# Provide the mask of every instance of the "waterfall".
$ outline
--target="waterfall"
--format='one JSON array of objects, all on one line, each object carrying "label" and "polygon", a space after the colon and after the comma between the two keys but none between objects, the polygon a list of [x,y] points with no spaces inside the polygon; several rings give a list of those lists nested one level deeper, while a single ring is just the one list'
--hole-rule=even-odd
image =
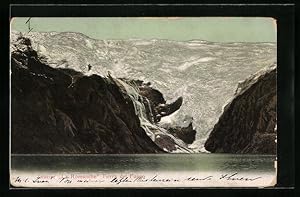
[{"label": "waterfall", "polygon": [[153,115],[151,106],[150,101],[146,98],[143,99],[146,101],[148,109],[149,109],[150,117],[152,122],[154,122],[154,115]]},{"label": "waterfall", "polygon": [[[155,139],[160,136],[158,135],[163,135],[168,136],[173,139],[175,143],[175,147],[177,147],[177,150],[173,151],[174,152],[182,152],[189,153],[193,152],[192,150],[188,148],[186,144],[181,140],[175,137],[171,134],[165,129],[158,126],[154,124],[148,119],[146,111],[146,108],[143,101],[147,102],[147,108],[148,108],[152,118],[153,116],[151,106],[149,100],[145,98],[138,93],[138,88],[131,85],[130,85],[120,79],[114,78],[110,78],[115,81],[117,85],[122,86],[131,100],[134,106],[135,113],[138,117],[140,121],[141,127],[145,130],[146,134],[150,137],[153,142],[155,142]],[[163,147],[160,147],[168,152],[172,152],[168,150]],[[156,145],[160,146],[159,144]]]}]

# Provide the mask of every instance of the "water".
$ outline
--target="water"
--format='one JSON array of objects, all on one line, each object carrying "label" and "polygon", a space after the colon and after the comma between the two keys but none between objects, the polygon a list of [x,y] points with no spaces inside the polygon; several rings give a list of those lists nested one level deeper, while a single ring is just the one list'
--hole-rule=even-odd
[{"label": "water", "polygon": [[137,172],[141,171],[170,172],[222,172],[233,172],[258,173],[274,173],[275,171],[274,167],[275,155],[252,155],[220,154],[149,154],[127,155],[122,154],[123,155],[82,155],[78,156],[66,155],[46,156],[48,155],[38,156],[33,155],[11,156],[11,169],[18,172],[22,171],[23,172],[45,171],[50,172],[128,172],[133,171]]},{"label": "water", "polygon": [[121,155],[54,155],[13,155],[11,158],[11,165],[10,180],[12,185],[16,187],[94,187],[98,188],[115,187],[176,187],[260,187],[273,186],[276,182],[276,172],[274,166],[275,156],[269,155],[244,155],[222,154],[168,154],[126,155]]}]

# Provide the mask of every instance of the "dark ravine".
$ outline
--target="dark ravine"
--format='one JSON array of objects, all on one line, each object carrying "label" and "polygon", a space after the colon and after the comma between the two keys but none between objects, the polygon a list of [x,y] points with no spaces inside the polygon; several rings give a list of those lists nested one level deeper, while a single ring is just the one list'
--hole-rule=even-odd
[{"label": "dark ravine", "polygon": [[[162,147],[163,145],[174,147],[173,141],[168,139],[158,146],[159,141],[154,143],[141,126],[139,119],[135,113],[134,107],[131,100],[115,82],[112,77],[103,77],[96,75],[87,76],[74,70],[65,68],[54,68],[47,65],[47,61],[38,55],[36,51],[32,49],[30,40],[21,36],[15,43],[12,43],[11,63],[12,75],[11,77],[12,81],[11,89],[12,93],[11,103],[12,111],[11,117],[12,123],[11,133],[12,153],[17,154],[26,154],[47,153],[58,154],[62,153],[66,154],[81,153],[110,153],[114,154],[123,153],[161,153],[165,152]],[[139,81],[139,93],[149,99],[153,115],[148,113],[149,118],[155,123],[159,121],[159,117],[170,114],[179,109],[182,103],[182,98],[178,98],[176,102],[167,105],[162,95],[159,91],[152,88],[146,83]]]},{"label": "dark ravine", "polygon": [[276,74],[277,72],[276,65],[272,65],[267,69],[257,73],[246,80],[242,83],[239,84],[235,97],[224,109],[224,111],[218,122],[214,127],[210,135],[205,144],[205,149],[213,153],[237,153],[260,154],[276,154],[276,136],[277,132],[276,127],[277,96],[276,87]]}]

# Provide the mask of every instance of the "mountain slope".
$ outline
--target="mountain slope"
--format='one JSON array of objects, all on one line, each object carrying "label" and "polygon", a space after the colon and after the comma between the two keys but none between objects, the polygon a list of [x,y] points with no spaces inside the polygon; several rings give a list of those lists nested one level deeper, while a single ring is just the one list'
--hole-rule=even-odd
[{"label": "mountain slope", "polygon": [[158,153],[164,151],[160,148],[147,136],[145,132],[140,126],[139,120],[135,113],[132,101],[122,91],[110,78],[103,78],[97,75],[87,76],[75,71],[66,69],[54,69],[41,62],[37,54],[31,47],[29,39],[21,38],[13,47],[14,49],[11,56],[12,80],[12,153]]},{"label": "mountain slope", "polygon": [[218,122],[214,127],[205,143],[206,150],[215,153],[243,153],[266,154],[276,154],[276,136],[277,132],[276,127],[277,122],[276,118],[277,104],[277,99],[276,80],[277,72],[276,65],[272,65],[272,66],[253,75],[247,79],[242,83],[240,83],[235,96],[231,102],[224,108],[224,111]]}]

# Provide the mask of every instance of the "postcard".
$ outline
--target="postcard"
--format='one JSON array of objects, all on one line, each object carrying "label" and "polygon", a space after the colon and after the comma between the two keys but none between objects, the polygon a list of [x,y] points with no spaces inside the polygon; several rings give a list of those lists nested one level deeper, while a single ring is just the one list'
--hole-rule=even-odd
[{"label": "postcard", "polygon": [[13,17],[11,21],[10,44],[10,109],[11,113],[10,130],[10,182],[12,188],[189,188],[216,187],[270,187],[276,185],[277,121],[277,47],[276,19],[261,17],[76,17]]}]

